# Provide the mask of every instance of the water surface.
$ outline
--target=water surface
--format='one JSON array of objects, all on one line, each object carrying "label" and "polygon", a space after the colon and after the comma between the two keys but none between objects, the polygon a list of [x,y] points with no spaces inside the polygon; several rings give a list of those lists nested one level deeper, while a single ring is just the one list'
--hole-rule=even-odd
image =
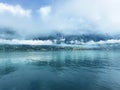
[{"label": "water surface", "polygon": [[120,88],[120,51],[118,50],[112,50],[108,51],[104,50],[96,50],[70,51],[66,51],[62,50],[64,51],[49,51],[29,52],[21,51],[13,52],[5,52],[1,51],[0,54],[0,90],[119,90]]}]

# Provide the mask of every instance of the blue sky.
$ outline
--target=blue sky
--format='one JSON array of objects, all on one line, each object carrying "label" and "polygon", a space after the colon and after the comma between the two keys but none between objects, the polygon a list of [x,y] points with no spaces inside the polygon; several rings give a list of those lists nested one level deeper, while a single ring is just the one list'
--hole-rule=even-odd
[{"label": "blue sky", "polygon": [[30,8],[35,9],[41,7],[39,6],[50,5],[56,1],[57,0],[32,0],[34,1],[26,0],[0,0],[0,2],[7,3],[14,5],[19,4],[24,7],[26,8]]},{"label": "blue sky", "polygon": [[51,32],[57,30],[64,33],[72,33],[76,34],[86,32],[92,32],[90,31],[97,33],[95,32],[112,33],[119,33],[120,31],[120,0],[36,0],[32,1],[28,0],[0,0],[0,26],[3,27],[9,27],[14,29],[18,32],[21,33],[30,34]]}]

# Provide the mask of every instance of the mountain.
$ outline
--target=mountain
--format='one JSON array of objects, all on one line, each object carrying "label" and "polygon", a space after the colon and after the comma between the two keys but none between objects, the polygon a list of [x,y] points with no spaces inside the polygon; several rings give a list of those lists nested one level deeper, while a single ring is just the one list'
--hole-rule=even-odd
[{"label": "mountain", "polygon": [[18,33],[13,30],[14,29],[8,28],[0,28],[0,38],[3,39],[13,39],[18,37],[19,36]]},{"label": "mountain", "polygon": [[80,34],[74,35],[76,34],[71,34],[67,35],[69,34],[64,34],[60,32],[55,32],[53,33],[52,33],[46,36],[39,36],[32,39],[37,40],[52,40],[54,43],[59,44],[63,43],[68,44],[73,44],[83,42],[95,41],[96,42],[103,40],[103,41],[111,39],[116,39],[114,38],[118,39],[117,38],[107,34],[100,34],[88,33]]}]

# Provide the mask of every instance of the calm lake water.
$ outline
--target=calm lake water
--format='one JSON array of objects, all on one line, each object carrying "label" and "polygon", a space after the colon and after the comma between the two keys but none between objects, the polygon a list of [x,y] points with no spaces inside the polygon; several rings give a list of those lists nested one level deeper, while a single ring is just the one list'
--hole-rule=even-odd
[{"label": "calm lake water", "polygon": [[120,52],[119,50],[115,51],[111,50],[112,51],[100,50],[85,50],[81,51],[50,51],[30,52],[0,52],[0,90],[120,90]]}]

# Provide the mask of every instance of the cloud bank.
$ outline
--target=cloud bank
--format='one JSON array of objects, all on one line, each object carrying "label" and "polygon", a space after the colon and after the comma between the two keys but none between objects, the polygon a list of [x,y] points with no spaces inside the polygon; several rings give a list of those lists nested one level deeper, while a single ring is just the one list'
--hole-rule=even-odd
[{"label": "cloud bank", "polygon": [[77,34],[86,32],[89,33],[89,32],[98,33],[119,34],[120,32],[120,1],[118,0],[67,0],[65,1],[61,1],[57,2],[57,1],[52,4],[47,5],[45,6],[41,6],[35,10],[31,8],[24,8],[24,6],[19,5],[19,3],[16,5],[11,5],[7,3],[0,3],[0,26],[3,27],[8,27],[12,28],[17,32],[23,37],[27,37],[32,35],[36,35],[49,33],[54,31],[58,31],[69,34],[69,33],[73,34]]},{"label": "cloud bank", "polygon": [[0,45],[5,45],[3,44],[12,45],[52,45],[53,44],[52,41],[48,40],[20,40],[14,39],[12,40],[0,39]]}]

